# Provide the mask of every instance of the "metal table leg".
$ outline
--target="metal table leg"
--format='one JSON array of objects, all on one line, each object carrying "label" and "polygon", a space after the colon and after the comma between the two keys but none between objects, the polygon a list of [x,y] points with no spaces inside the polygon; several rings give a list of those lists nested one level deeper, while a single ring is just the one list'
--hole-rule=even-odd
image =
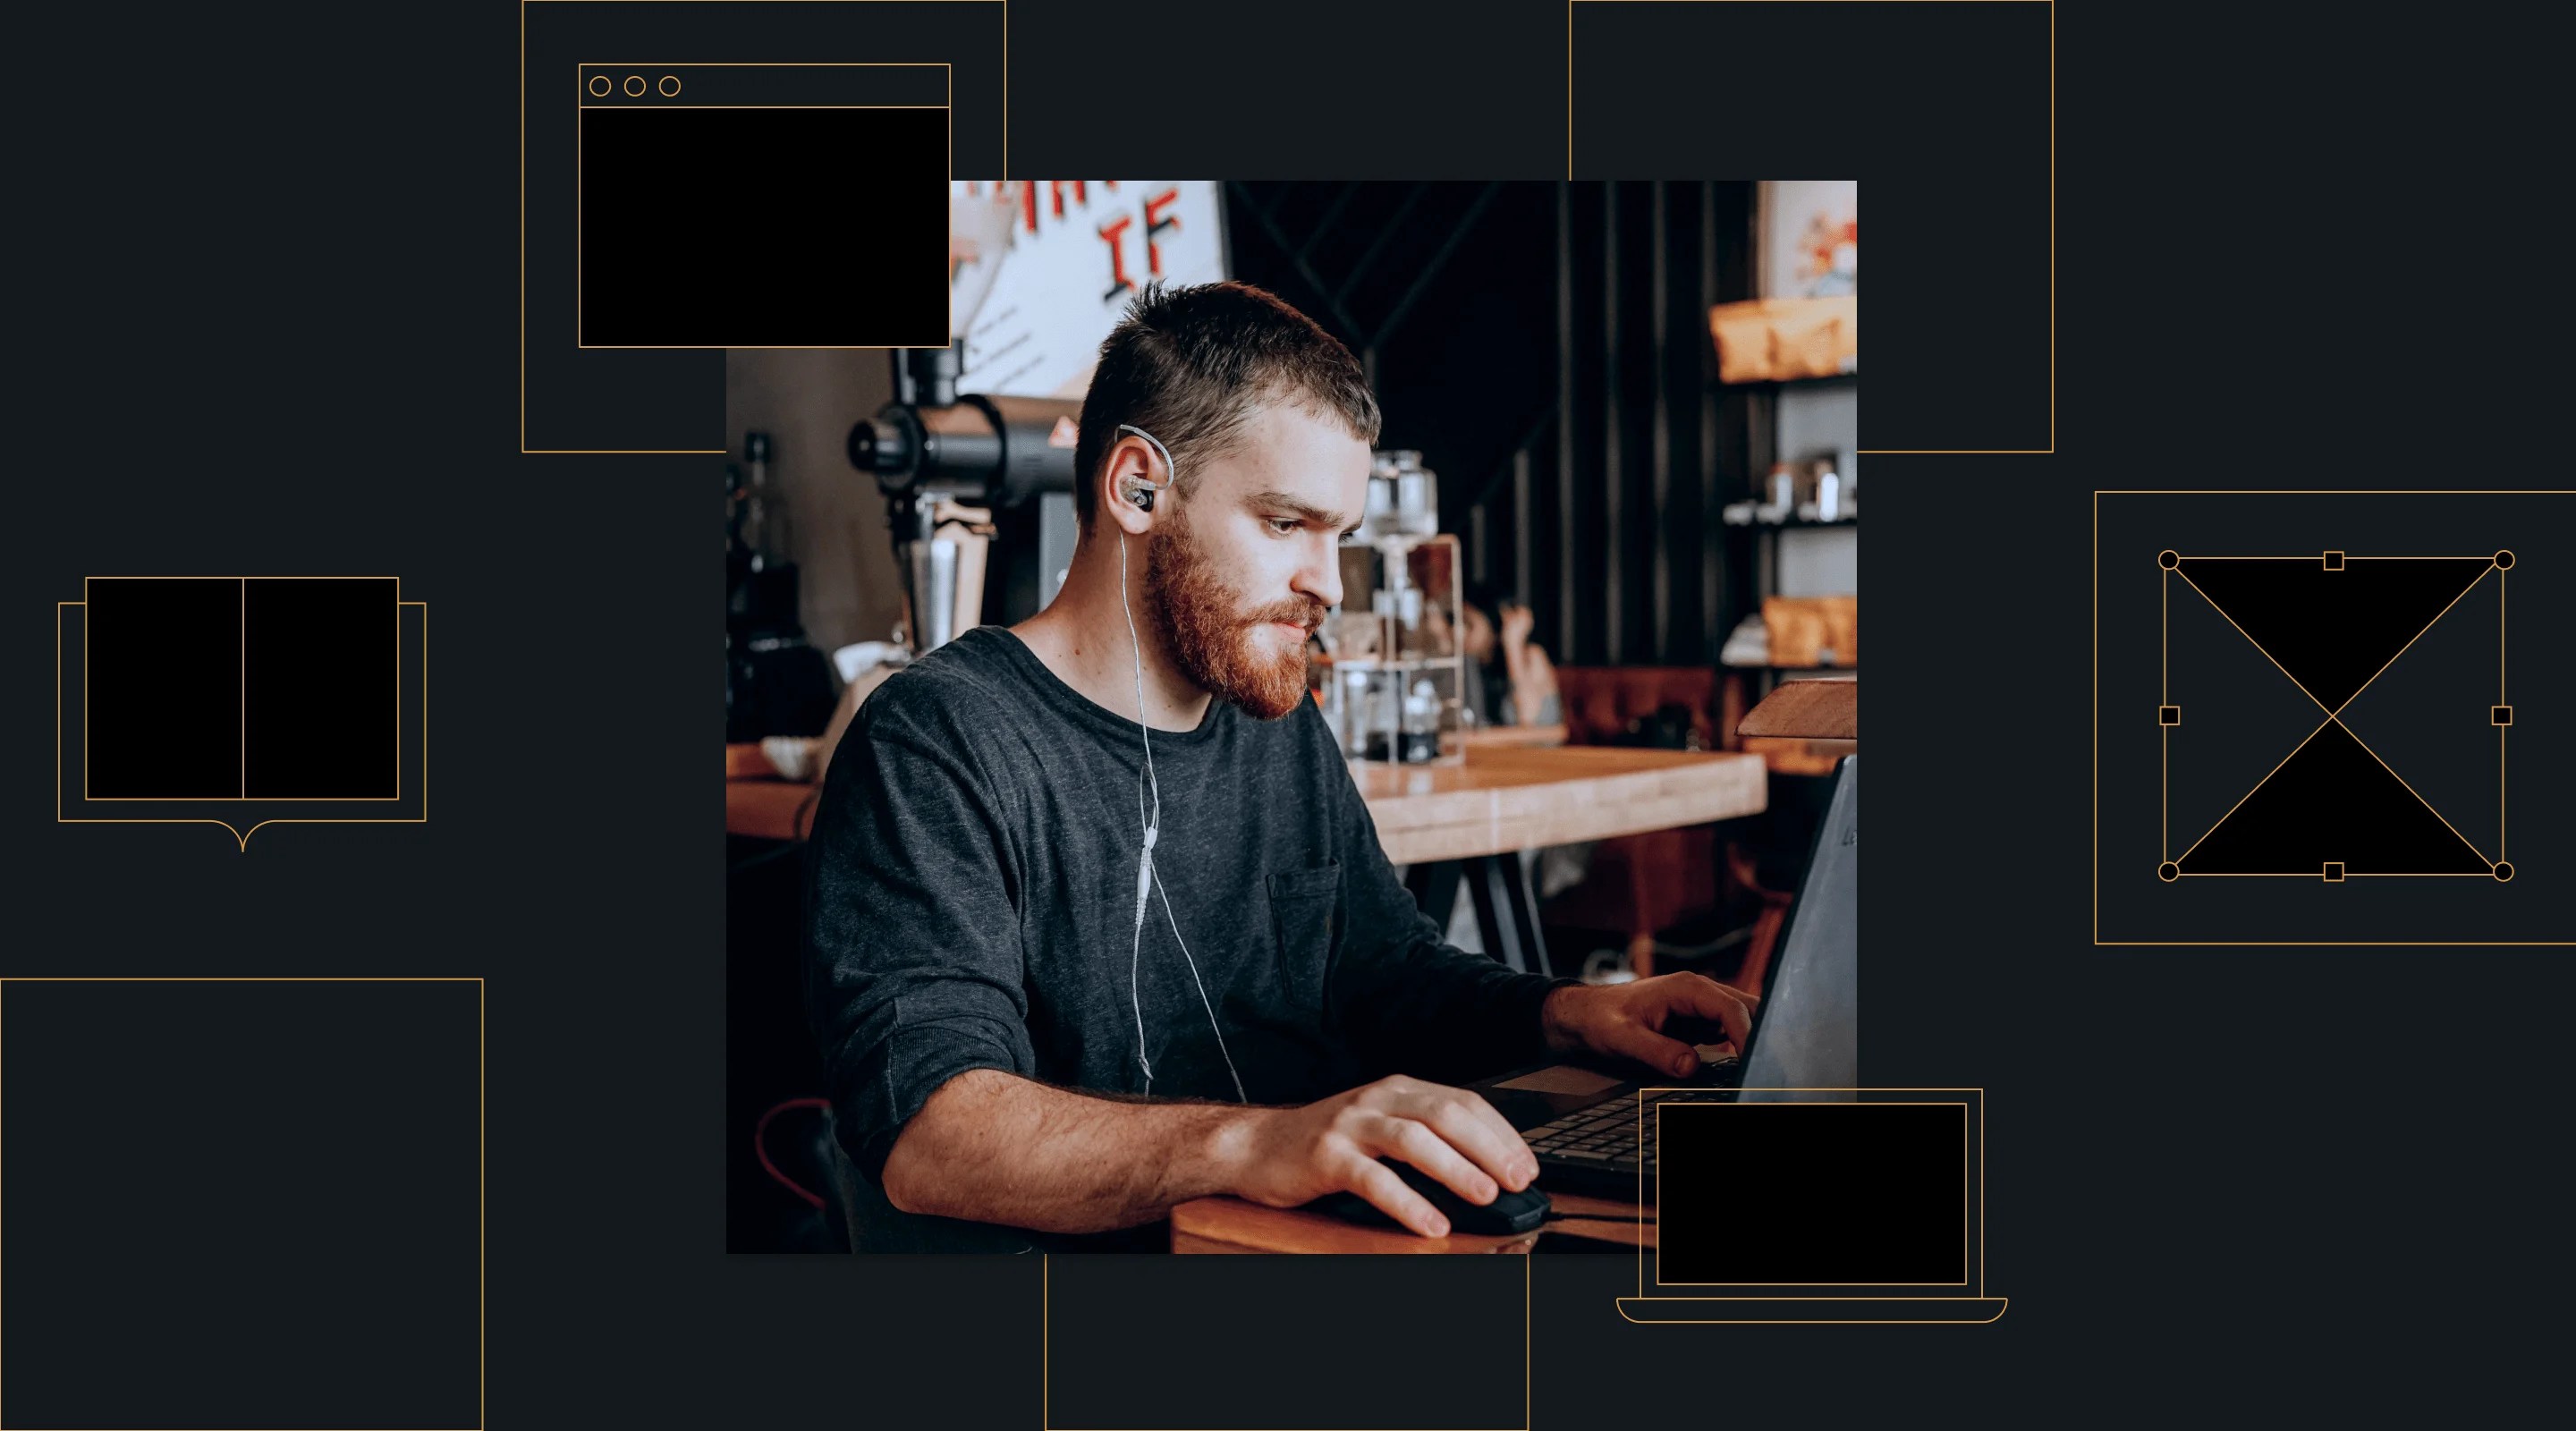
[{"label": "metal table leg", "polygon": [[1523,865],[1515,852],[1451,861],[1426,862],[1410,868],[1407,885],[1423,909],[1445,928],[1462,878],[1466,882],[1486,953],[1516,971],[1553,974],[1537,917],[1536,900]]}]

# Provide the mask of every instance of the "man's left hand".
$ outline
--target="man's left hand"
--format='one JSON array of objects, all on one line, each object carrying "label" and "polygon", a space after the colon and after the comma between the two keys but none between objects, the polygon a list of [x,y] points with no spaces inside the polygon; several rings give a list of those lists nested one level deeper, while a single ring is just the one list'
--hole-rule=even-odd
[{"label": "man's left hand", "polygon": [[1632,1060],[1673,1076],[1688,1078],[1701,1066],[1694,1044],[1715,1041],[1703,1035],[1720,1031],[1741,1050],[1748,1038],[1751,1011],[1758,999],[1698,973],[1681,972],[1612,985],[1562,987],[1552,992],[1542,1005],[1542,1024],[1549,1048],[1558,1052],[1585,1050]]}]

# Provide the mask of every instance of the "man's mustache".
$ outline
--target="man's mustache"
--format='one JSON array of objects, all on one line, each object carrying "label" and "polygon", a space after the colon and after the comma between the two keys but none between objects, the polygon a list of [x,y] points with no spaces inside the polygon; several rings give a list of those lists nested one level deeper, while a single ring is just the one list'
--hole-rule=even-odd
[{"label": "man's mustache", "polygon": [[1242,619],[1239,624],[1250,627],[1273,622],[1301,626],[1310,634],[1319,629],[1330,608],[1318,603],[1293,603],[1265,608]]}]

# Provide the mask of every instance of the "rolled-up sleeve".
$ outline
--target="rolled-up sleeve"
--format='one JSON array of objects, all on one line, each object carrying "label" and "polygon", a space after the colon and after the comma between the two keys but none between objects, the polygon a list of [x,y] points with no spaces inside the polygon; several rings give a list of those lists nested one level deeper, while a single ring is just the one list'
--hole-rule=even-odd
[{"label": "rolled-up sleeve", "polygon": [[[1011,845],[992,792],[970,757],[872,709],[864,710],[830,764],[807,851],[805,971],[808,1010],[843,1146],[866,1176],[877,1180],[902,1128],[941,1085],[969,1069],[988,1068],[1034,1077],[1036,1061],[1028,1030],[1018,891]],[[898,677],[868,703],[874,709],[903,678]]]}]

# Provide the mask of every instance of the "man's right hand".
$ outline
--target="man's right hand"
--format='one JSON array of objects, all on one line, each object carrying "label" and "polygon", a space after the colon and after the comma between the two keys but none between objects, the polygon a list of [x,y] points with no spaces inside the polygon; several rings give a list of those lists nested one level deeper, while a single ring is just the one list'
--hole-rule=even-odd
[{"label": "man's right hand", "polygon": [[1353,1191],[1412,1231],[1434,1238],[1449,1233],[1447,1220],[1378,1159],[1383,1155],[1412,1163],[1478,1206],[1493,1201],[1500,1188],[1525,1189],[1537,1173],[1535,1158],[1517,1132],[1489,1103],[1471,1092],[1397,1075],[1303,1107],[1257,1110],[1229,1150],[1227,1182],[1238,1195],[1272,1207],[1293,1207],[1337,1191]]}]

